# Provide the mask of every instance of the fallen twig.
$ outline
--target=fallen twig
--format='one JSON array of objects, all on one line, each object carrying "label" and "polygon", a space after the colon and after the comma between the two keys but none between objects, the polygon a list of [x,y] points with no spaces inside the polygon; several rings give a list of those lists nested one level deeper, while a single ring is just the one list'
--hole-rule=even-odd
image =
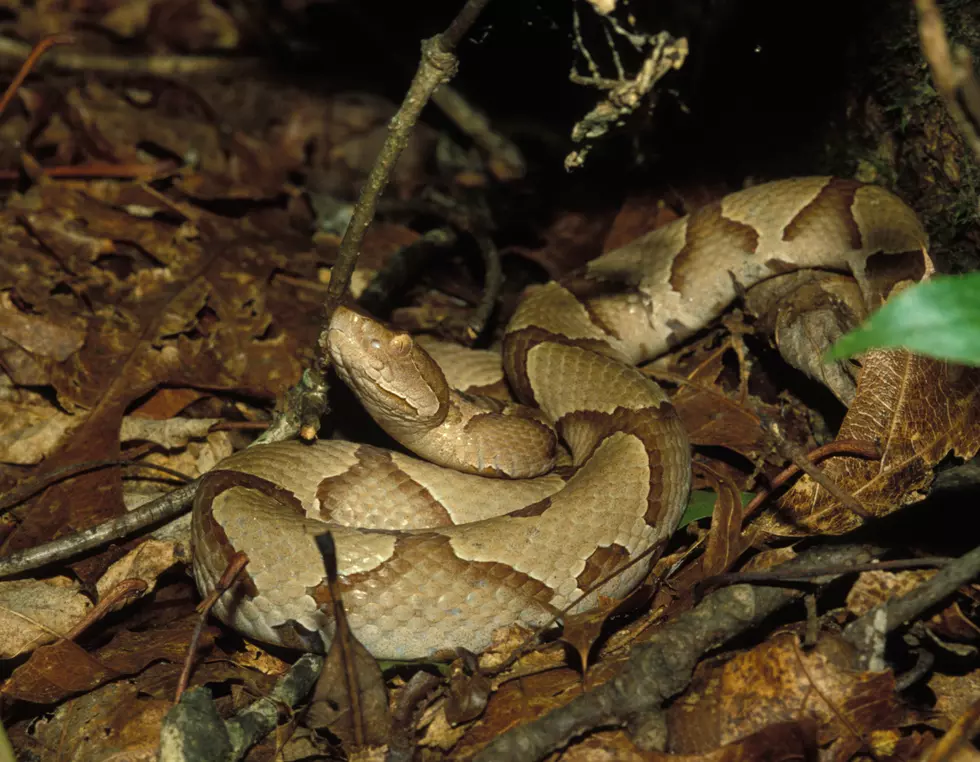
[{"label": "fallen twig", "polygon": [[25,54],[24,61],[19,70],[9,84],[0,100],[0,114],[3,114],[16,93],[27,77],[36,66],[42,56],[54,46],[73,43],[74,38],[66,34],[49,36],[43,39],[32,48],[24,47]]},{"label": "fallen twig", "polygon": [[[60,50],[47,57],[40,68],[55,68],[72,71],[80,71],[90,75],[100,72],[107,73],[119,73],[128,75],[143,74],[165,77],[209,74],[213,75],[232,74],[242,75],[254,70],[260,70],[268,64],[260,58],[248,58],[224,56],[184,55],[164,55],[130,56],[89,53],[72,50]],[[21,60],[29,57],[32,50],[28,43],[0,36],[0,59]]]},{"label": "fallen twig", "polygon": [[[490,0],[468,0],[460,12],[444,33],[423,41],[421,63],[398,112],[390,121],[388,135],[365,183],[338,251],[337,260],[333,268],[325,308],[326,323],[348,292],[349,283],[364,236],[374,217],[378,199],[386,186],[391,172],[408,141],[422,111],[436,89],[454,76],[458,65],[453,50],[475,21]],[[318,342],[319,350],[315,367],[322,372],[328,364],[326,353],[326,326]]]},{"label": "fallen twig", "polygon": [[840,486],[813,463],[809,459],[806,453],[783,436],[775,423],[768,420],[766,416],[760,416],[764,429],[781,454],[809,476],[820,486],[840,502],[843,507],[866,521],[873,518],[855,496]]},{"label": "fallen twig", "polygon": [[[526,162],[519,148],[505,136],[493,130],[490,121],[457,90],[446,83],[432,94],[432,101],[455,126],[487,154],[487,167],[497,180],[506,181],[521,178],[526,174]],[[396,70],[408,70],[413,62],[406,60],[383,34],[384,27],[377,24],[374,18],[357,3],[345,3],[339,10],[347,15],[358,27],[358,33],[371,39],[376,50],[387,56]]]},{"label": "fallen twig", "polygon": [[875,561],[864,564],[847,564],[846,568],[839,566],[784,570],[780,566],[772,570],[753,572],[736,572],[717,575],[705,579],[703,584],[714,587],[726,584],[774,584],[783,582],[788,583],[811,580],[823,577],[851,573],[943,567],[955,560],[941,557],[925,557],[888,561]]},{"label": "fallen twig", "polygon": [[[815,464],[831,456],[843,455],[859,457],[871,460],[881,458],[880,448],[874,443],[848,439],[841,439],[817,448],[806,454],[806,461]],[[802,470],[798,464],[793,463],[776,476],[768,488],[759,491],[743,510],[743,522],[753,515],[768,498]]]},{"label": "fallen twig", "polygon": [[890,632],[906,624],[980,574],[980,546],[959,558],[949,562],[934,576],[903,596],[889,600],[872,609],[847,626],[844,631],[844,637],[860,649],[862,665],[871,670],[879,671],[885,668],[883,655],[884,651],[884,638]]},{"label": "fallen twig", "polygon": [[[127,459],[114,458],[110,459],[87,461],[69,465],[33,480],[6,493],[0,501],[0,514],[35,494],[58,482],[68,478],[102,468],[112,467],[129,468],[145,468],[162,472],[186,482],[191,481],[190,477],[180,471],[158,464]],[[137,457],[145,453],[149,448],[140,447],[138,453],[133,453],[131,457]]]},{"label": "fallen twig", "polygon": [[242,758],[250,747],[276,727],[282,707],[293,708],[303,701],[310,691],[322,666],[323,658],[312,654],[303,654],[278,681],[268,696],[259,699],[227,721],[221,721],[207,688],[199,687],[187,691],[165,717],[161,728],[160,759],[180,759],[186,762],[209,762],[216,759],[235,760]]},{"label": "fallen twig", "polygon": [[74,557],[81,553],[178,517],[190,507],[200,480],[194,480],[126,514],[83,531],[66,536],[54,541],[20,551],[0,559],[0,579],[42,567],[48,564]]},{"label": "fallen twig", "polygon": [[321,416],[327,411],[326,390],[326,373],[330,363],[327,348],[328,329],[332,314],[348,294],[350,280],[367,230],[374,218],[379,198],[399,157],[406,146],[423,109],[439,86],[449,81],[457,70],[457,60],[452,52],[490,0],[468,0],[444,33],[423,41],[420,64],[401,106],[389,123],[388,135],[363,186],[338,251],[325,301],[323,326],[317,340],[313,364],[305,373],[300,383],[285,395],[284,404],[270,430],[278,435],[299,433],[308,438],[315,436]]},{"label": "fallen twig", "polygon": [[482,333],[495,307],[503,281],[503,275],[499,251],[490,236],[480,233],[473,233],[483,260],[485,276],[483,293],[479,304],[469,319],[467,327],[467,339],[471,342],[476,340]]},{"label": "fallen twig", "polygon": [[78,637],[93,624],[99,621],[112,609],[127,599],[140,597],[149,587],[143,579],[124,579],[114,586],[106,595],[102,596],[96,605],[65,635],[65,639],[72,640]]},{"label": "fallen twig", "polygon": [[[484,286],[480,301],[468,321],[465,335],[459,338],[466,343],[472,343],[481,335],[496,306],[503,280],[503,275],[499,251],[489,232],[491,228],[491,213],[482,199],[471,205],[458,205],[455,199],[441,198],[422,201],[412,201],[390,205],[393,211],[400,209],[432,214],[442,217],[451,227],[469,234],[477,245],[484,267]],[[426,234],[422,238],[433,243],[414,252],[415,244],[389,259],[358,301],[369,310],[373,304],[385,304],[381,297],[389,297],[396,287],[400,287],[411,277],[415,276],[429,261],[436,248],[447,248],[456,242],[455,232],[447,228],[439,228]]]},{"label": "fallen twig", "polygon": [[526,163],[520,149],[504,135],[494,131],[486,116],[467,102],[465,98],[453,87],[441,87],[433,93],[432,100],[443,112],[452,121],[481,148],[487,153],[487,165],[494,177],[503,181],[518,179],[526,174]]},{"label": "fallen twig", "polygon": [[439,227],[425,233],[417,240],[389,256],[360,296],[358,302],[363,308],[376,315],[383,316],[394,295],[411,282],[437,252],[447,250],[459,240],[456,232],[451,227]]},{"label": "fallen twig", "polygon": [[[540,759],[564,745],[573,737],[601,726],[620,726],[650,713],[657,713],[665,701],[682,690],[690,681],[695,665],[704,653],[758,624],[777,610],[802,596],[802,591],[779,586],[737,585],[710,593],[699,605],[664,626],[646,642],[635,646],[622,672],[614,678],[539,719],[511,730],[498,737],[474,758],[482,762],[526,762]],[[860,546],[836,546],[810,549],[780,567],[786,571],[811,567],[846,566],[852,563],[867,563],[880,551]]]}]

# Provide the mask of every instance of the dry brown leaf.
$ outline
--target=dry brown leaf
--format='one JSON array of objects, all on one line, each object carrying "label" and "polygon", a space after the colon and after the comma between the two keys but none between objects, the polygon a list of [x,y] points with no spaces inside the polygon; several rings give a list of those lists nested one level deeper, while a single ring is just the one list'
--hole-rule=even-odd
[{"label": "dry brown leaf", "polygon": [[[741,454],[753,462],[771,457],[772,451],[759,418],[760,412],[778,423],[793,441],[806,442],[807,425],[804,415],[789,406],[768,404],[753,396],[744,404],[737,399],[738,392],[727,389],[722,379],[732,374],[725,362],[735,355],[730,340],[719,346],[714,346],[710,336],[684,354],[670,359],[668,367],[671,372],[685,377],[689,383],[679,383],[677,391],[671,399],[693,444],[707,447],[720,446]],[[654,379],[658,378],[656,365],[644,368]],[[714,468],[724,470],[724,466],[719,462]]]},{"label": "dry brown leaf", "polygon": [[577,671],[565,668],[532,675],[505,683],[492,695],[486,711],[475,723],[467,728],[465,733],[450,753],[453,759],[469,759],[494,738],[513,727],[534,720],[549,711],[565,704],[571,698],[582,693],[581,677]]},{"label": "dry brown leaf", "polygon": [[208,396],[206,393],[196,389],[167,387],[155,391],[132,411],[132,415],[157,420],[164,420],[176,416],[193,403]]},{"label": "dry brown leaf", "polygon": [[[123,580],[134,579],[142,580],[147,586],[141,594],[142,598],[154,591],[159,576],[178,563],[174,543],[149,539],[141,543],[120,560],[111,565],[96,586],[99,597],[104,596]],[[114,611],[136,600],[131,596],[120,601]]]},{"label": "dry brown leaf", "polygon": [[603,634],[607,623],[611,617],[634,614],[648,605],[654,593],[654,588],[649,585],[642,585],[624,599],[614,599],[600,595],[598,607],[586,612],[564,616],[562,630],[559,639],[572,647],[579,656],[582,675],[588,675],[590,684],[594,676],[589,672],[592,664],[589,658],[595,644]]},{"label": "dry brown leaf", "polygon": [[241,43],[240,34],[234,16],[218,4],[207,0],[191,0],[175,4],[167,0],[157,0],[150,4],[146,28],[152,46],[164,45],[177,51],[200,52],[235,49]]},{"label": "dry brown leaf", "polygon": [[50,757],[53,750],[60,750],[59,759],[65,762],[87,762],[91,760],[110,760],[115,755],[128,761],[138,762],[148,750],[155,755],[159,745],[160,725],[165,714],[172,706],[172,698],[155,698],[140,694],[139,688],[128,681],[122,680],[107,684],[59,707],[50,716],[44,716],[31,727],[17,726],[11,729],[11,739],[22,754],[33,753],[38,760]]},{"label": "dry brown leaf", "polygon": [[[353,724],[359,720],[364,733],[364,746],[374,746],[386,743],[391,727],[387,690],[381,670],[376,660],[354,636],[348,633],[347,643],[352,651],[350,660],[353,665],[353,676],[347,673],[348,665],[345,661],[338,637],[333,639],[306,714],[306,724],[313,729],[326,729],[340,738],[346,747],[354,747],[356,734]],[[348,688],[348,680],[357,694],[360,718],[355,717]]]},{"label": "dry brown leaf", "polygon": [[607,232],[611,223],[611,216],[592,213],[587,214],[571,211],[558,213],[543,233],[544,245],[536,249],[530,249],[523,247],[513,247],[510,251],[523,256],[543,268],[551,279],[556,279],[576,270],[595,257],[600,249],[600,244]]},{"label": "dry brown leaf", "polygon": [[60,640],[53,644],[44,646],[35,651],[26,663],[16,668],[0,689],[0,693],[9,700],[16,699],[44,704],[56,702],[70,695],[86,692],[116,677],[116,673],[71,640]]},{"label": "dry brown leaf", "polygon": [[798,557],[797,549],[791,545],[781,547],[764,549],[751,557],[740,569],[740,571],[749,572],[762,572],[771,570],[776,567],[789,562]]},{"label": "dry brown leaf", "polygon": [[54,321],[44,316],[33,314],[28,310],[21,309],[13,303],[10,291],[3,291],[0,295],[0,335],[32,354],[43,357],[49,357],[58,362],[62,362],[83,346],[86,333],[77,326]]},{"label": "dry brown leaf", "polygon": [[92,607],[91,601],[81,593],[79,584],[63,576],[45,580],[17,580],[0,582],[0,658],[7,659],[54,641],[68,633],[88,612]]},{"label": "dry brown leaf", "polygon": [[597,609],[576,614],[566,615],[563,619],[563,627],[560,637],[561,641],[568,644],[579,656],[581,670],[583,675],[587,673],[590,665],[589,655],[595,643],[601,635],[604,626],[618,601],[611,602],[605,599]]},{"label": "dry brown leaf", "polygon": [[976,643],[980,638],[980,629],[973,619],[965,613],[957,602],[953,602],[937,614],[930,618],[931,631],[945,638],[967,643]]},{"label": "dry brown leaf", "polygon": [[487,704],[491,690],[491,681],[478,670],[467,670],[464,664],[465,659],[457,659],[451,666],[449,689],[445,706],[445,716],[451,725],[456,725],[476,719],[484,710]]},{"label": "dry brown leaf", "polygon": [[[62,640],[36,650],[27,662],[15,669],[0,691],[5,697],[40,703],[53,703],[73,694],[89,691],[105,682],[136,673],[155,661],[164,660],[180,664],[185,657],[192,633],[199,619],[195,614],[167,625],[144,632],[120,632],[106,645],[90,653],[72,641]],[[206,650],[220,632],[217,628],[207,627],[202,633],[202,650]]]},{"label": "dry brown leaf", "polygon": [[120,442],[143,441],[155,443],[167,449],[175,449],[183,447],[191,440],[205,438],[212,426],[221,420],[213,418],[186,418],[176,417],[165,420],[156,420],[133,416],[125,416],[122,420],[120,435]]},{"label": "dry brown leaf", "polygon": [[[159,746],[160,724],[163,714],[172,707],[174,692],[182,667],[181,663],[168,661],[152,665],[130,679],[116,680],[61,704],[51,714],[7,727],[13,742],[18,750],[25,754],[31,749],[39,759],[49,759],[53,749],[61,749],[61,759],[67,762],[88,762],[92,760],[108,760],[118,753],[120,759],[143,759],[137,755],[149,748],[155,752]],[[274,679],[218,659],[204,661],[195,668],[192,684],[243,684],[252,697],[268,695]],[[228,700],[224,699],[224,705],[233,709]]]},{"label": "dry brown leaf", "polygon": [[[19,219],[27,220],[33,233],[62,262],[78,268],[75,289],[84,284],[107,301],[84,314],[88,324],[86,344],[65,362],[50,366],[51,381],[62,405],[78,413],[79,423],[74,435],[43,463],[37,475],[94,458],[118,458],[121,415],[131,401],[165,382],[234,389],[269,400],[298,377],[301,367],[299,344],[310,346],[316,328],[309,319],[311,301],[269,286],[269,274],[287,264],[315,269],[315,257],[292,256],[285,241],[276,247],[255,245],[227,252],[227,245],[218,241],[207,247],[200,234],[166,220],[130,216],[113,203],[105,203],[57,184],[40,184],[4,215],[17,241],[24,228]],[[66,530],[83,529],[122,512],[120,470],[111,468],[77,477],[49,489],[17,511],[22,520],[5,543],[6,551],[39,544]],[[35,278],[24,278],[19,273],[36,271],[24,268],[10,271],[17,291],[26,290],[32,302],[55,314],[64,309],[55,287],[66,273],[39,269],[50,281],[39,288]],[[37,260],[52,259],[35,245]],[[286,320],[306,333],[284,330]],[[84,220],[84,225],[68,226],[72,220]],[[213,232],[220,239],[233,231]],[[32,241],[25,237],[20,252]],[[102,576],[98,568],[87,575]]]},{"label": "dry brown leaf", "polygon": [[957,718],[964,714],[980,695],[980,668],[961,674],[944,674],[938,671],[931,674],[928,681],[928,686],[937,697],[931,724],[943,730],[948,729]]},{"label": "dry brown leaf", "polygon": [[906,714],[896,694],[892,675],[888,672],[859,672],[854,669],[854,649],[837,636],[823,634],[814,648],[804,651],[795,635],[782,633],[721,665],[701,664],[689,688],[668,710],[668,728],[671,750],[680,753],[704,753],[737,741],[776,723],[810,719],[818,725],[817,738],[821,746],[837,742],[836,759],[846,759],[861,747],[872,731],[895,728],[906,719]]},{"label": "dry brown leaf", "polygon": [[42,396],[23,389],[12,390],[0,386],[0,462],[22,465],[32,465],[40,462],[58,446],[77,419],[60,411]]},{"label": "dry brown leaf", "polygon": [[743,544],[741,540],[742,528],[742,508],[741,495],[737,485],[729,479],[720,478],[715,481],[718,496],[712,515],[704,556],[702,574],[707,577],[727,572],[743,552]]},{"label": "dry brown leaf", "polygon": [[623,202],[604,240],[602,248],[603,253],[616,249],[651,231],[663,226],[679,218],[678,214],[666,204],[662,197],[652,194],[630,196]]},{"label": "dry brown leaf", "polygon": [[572,747],[562,755],[562,762],[658,762],[815,762],[819,758],[815,738],[815,727],[813,723],[792,721],[771,725],[743,739],[709,752],[694,754],[671,754],[654,751],[640,751],[623,731],[606,731],[594,734]]},{"label": "dry brown leaf", "polygon": [[847,611],[854,617],[859,617],[877,606],[890,600],[904,595],[936,575],[937,570],[930,569],[908,570],[896,572],[881,570],[861,572],[846,596]]},{"label": "dry brown leaf", "polygon": [[290,668],[290,663],[266,651],[251,641],[244,641],[240,650],[231,655],[230,660],[235,663],[250,670],[254,670],[266,675],[278,677],[285,673]]},{"label": "dry brown leaf", "polygon": [[[880,462],[839,456],[822,465],[823,472],[841,487],[853,494],[870,516],[881,517],[921,497],[922,491],[932,482],[934,466],[950,452],[961,458],[971,458],[980,447],[980,369],[965,368],[900,351],[874,351],[865,355],[856,395],[838,434],[838,438],[879,443],[883,456]],[[846,509],[808,477],[804,477],[791,488],[775,508],[768,509],[757,522],[760,529],[779,536],[796,536],[812,533],[841,534],[859,526],[863,519]]]}]

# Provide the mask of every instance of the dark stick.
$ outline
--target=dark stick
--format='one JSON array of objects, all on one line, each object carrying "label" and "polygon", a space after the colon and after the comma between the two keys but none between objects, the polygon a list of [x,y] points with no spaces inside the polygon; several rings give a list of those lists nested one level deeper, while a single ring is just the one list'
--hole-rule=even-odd
[{"label": "dark stick", "polygon": [[[480,762],[525,762],[541,759],[579,735],[598,727],[621,726],[648,713],[659,712],[663,703],[686,687],[700,658],[708,651],[757,625],[774,612],[802,596],[804,592],[785,587],[737,585],[710,593],[698,606],[665,625],[647,641],[634,647],[629,660],[619,675],[537,720],[513,729],[498,737],[474,758]],[[785,570],[846,565],[869,562],[876,552],[860,546],[817,547],[778,567]]]},{"label": "dark stick", "polygon": [[120,539],[155,524],[174,519],[184,513],[190,505],[196,492],[199,480],[195,480],[124,515],[90,528],[42,545],[23,550],[0,559],[0,579],[73,557],[85,551],[99,547],[108,542]]},{"label": "dark stick", "polygon": [[423,109],[439,86],[448,82],[455,74],[458,64],[453,50],[475,21],[490,0],[469,0],[444,33],[423,41],[420,65],[401,105],[390,122],[386,140],[365,182],[340,246],[331,276],[325,301],[323,326],[317,340],[312,367],[304,373],[303,381],[287,393],[283,410],[269,431],[281,439],[290,430],[310,437],[315,436],[320,417],[327,411],[325,376],[330,363],[327,349],[328,329],[332,314],[348,293],[350,280],[367,230],[374,218],[379,198],[399,157],[406,146]]},{"label": "dark stick", "polygon": [[863,664],[873,669],[885,668],[874,663],[874,658],[883,650],[874,646],[883,642],[884,635],[909,622],[954,592],[961,586],[980,575],[980,546],[959,558],[948,562],[936,575],[905,595],[888,601],[872,609],[847,626],[844,631],[845,639],[856,645],[861,651]]}]

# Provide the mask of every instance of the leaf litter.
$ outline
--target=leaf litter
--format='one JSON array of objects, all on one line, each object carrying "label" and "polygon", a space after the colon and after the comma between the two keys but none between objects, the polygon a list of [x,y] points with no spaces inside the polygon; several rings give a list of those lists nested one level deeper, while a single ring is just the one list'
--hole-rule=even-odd
[{"label": "leaf litter", "polygon": [[[363,186],[395,107],[370,93],[320,94],[249,73],[247,92],[198,80],[151,76],[126,80],[96,73],[83,80],[41,73],[22,87],[0,126],[5,144],[23,140],[27,156],[4,149],[5,197],[0,216],[0,478],[5,492],[86,461],[146,460],[195,477],[255,437],[276,401],[309,364],[324,290],[340,239],[319,212],[345,207]],[[683,529],[658,559],[643,597],[630,608],[608,600],[595,612],[565,619],[562,640],[528,645],[530,632],[504,633],[488,654],[457,658],[444,685],[420,703],[409,730],[429,759],[471,758],[495,738],[611,680],[627,665],[631,645],[645,643],[665,622],[696,607],[716,574],[771,568],[791,552],[766,543],[845,532],[865,523],[806,475],[744,527],[739,493],[763,489],[787,464],[762,423],[769,422],[804,451],[826,441],[824,416],[774,370],[770,349],[748,313],[734,335],[717,329],[647,368],[668,389],[705,466],[698,483],[720,494],[714,514]],[[19,750],[68,760],[154,753],[197,622],[184,528],[166,539],[131,538],[31,578],[0,581],[4,723]],[[692,681],[661,717],[666,744],[655,727],[595,731],[570,744],[562,759],[758,759],[764,754],[844,760],[869,752],[879,758],[912,759],[970,706],[958,682],[937,671],[928,683],[937,697],[934,714],[918,710],[896,689],[894,673],[861,671],[834,627],[933,578],[934,571],[864,572],[813,643],[793,617],[701,662]],[[980,448],[978,372],[893,351],[866,355],[856,393],[837,436],[878,443],[881,461],[836,456],[822,470],[878,518],[928,493],[934,468],[952,453],[966,460]],[[596,255],[732,189],[706,183],[681,193],[643,191],[586,211],[558,192],[531,237],[505,249],[513,283],[500,302],[512,306],[523,281],[567,275]],[[7,555],[95,525],[173,487],[174,480],[115,464],[61,479],[7,509],[2,552]],[[167,15],[163,3],[132,2],[105,11],[98,26],[155,50],[188,53],[237,48],[243,31],[223,7],[206,1],[187,5],[194,13]],[[268,693],[296,655],[269,652],[212,623],[204,628],[191,685],[209,685],[225,717]],[[480,286],[460,262],[442,262],[401,295],[391,314],[403,326],[451,334],[464,323]],[[448,180],[432,169],[446,135],[422,125],[394,173],[390,198],[405,205]],[[977,588],[968,586],[925,622],[933,637],[974,648],[964,682],[976,686]],[[419,215],[396,211],[373,226],[362,253],[362,283],[423,232]],[[25,6],[11,12],[21,37],[32,40],[77,25],[76,9],[38,10]],[[334,736],[351,752],[350,709],[334,691],[345,666],[332,656],[332,682],[319,696],[345,717]],[[271,758],[285,749],[296,719],[284,712],[277,732],[252,749],[248,759]],[[88,621],[96,604],[120,586],[138,582],[139,590]],[[393,707],[407,686],[399,667],[384,672]],[[459,174],[447,181],[457,201],[483,180]],[[120,169],[60,177],[57,171],[75,165]],[[380,671],[366,665],[377,697]],[[373,723],[394,722],[376,706]],[[387,727],[376,727],[374,741],[387,739]]]}]

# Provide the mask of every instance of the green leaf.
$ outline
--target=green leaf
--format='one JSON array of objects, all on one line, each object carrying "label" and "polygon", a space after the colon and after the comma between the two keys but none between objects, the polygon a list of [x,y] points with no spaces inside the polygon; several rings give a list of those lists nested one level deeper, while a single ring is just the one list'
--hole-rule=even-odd
[{"label": "green leaf", "polygon": [[[679,529],[693,522],[710,516],[713,512],[717,499],[717,494],[711,490],[695,490],[690,493],[687,507],[679,523]],[[743,508],[755,496],[750,493],[741,493]]]},{"label": "green leaf", "polygon": [[910,287],[891,299],[877,311],[860,327],[840,338],[828,352],[828,360],[842,359],[875,348],[904,348],[919,354],[969,365],[980,366],[980,272],[955,276],[938,276]]}]

